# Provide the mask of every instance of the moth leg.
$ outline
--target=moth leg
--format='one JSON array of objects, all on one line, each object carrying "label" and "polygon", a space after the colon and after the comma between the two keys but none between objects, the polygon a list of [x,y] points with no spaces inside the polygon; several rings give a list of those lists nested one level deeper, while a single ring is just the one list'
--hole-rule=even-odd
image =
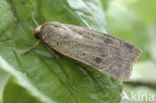
[{"label": "moth leg", "polygon": [[38,40],[33,47],[21,55],[23,56],[24,56],[24,55],[29,53],[37,47],[41,41],[42,40]]},{"label": "moth leg", "polygon": [[66,71],[60,61],[58,57],[52,49],[50,48],[45,44],[44,45],[52,55],[59,65],[61,69],[64,73],[68,80],[69,80],[69,77]]},{"label": "moth leg", "polygon": [[97,80],[87,68],[77,63],[76,62],[77,65],[88,73],[92,79],[94,79],[98,85],[102,88],[104,92],[106,91],[102,84]]}]

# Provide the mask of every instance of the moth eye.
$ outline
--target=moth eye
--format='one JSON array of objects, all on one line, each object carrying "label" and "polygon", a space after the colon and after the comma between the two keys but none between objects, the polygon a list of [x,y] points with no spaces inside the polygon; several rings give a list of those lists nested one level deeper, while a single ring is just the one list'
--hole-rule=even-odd
[{"label": "moth eye", "polygon": [[33,35],[38,39],[40,39],[41,29],[42,25],[39,26],[33,31]]},{"label": "moth eye", "polygon": [[40,39],[40,32],[34,31],[33,30],[33,35],[38,39]]}]

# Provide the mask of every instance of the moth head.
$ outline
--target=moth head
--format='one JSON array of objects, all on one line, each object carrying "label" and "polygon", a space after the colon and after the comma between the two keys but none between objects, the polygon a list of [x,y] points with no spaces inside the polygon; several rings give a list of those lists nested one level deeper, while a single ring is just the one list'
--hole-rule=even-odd
[{"label": "moth head", "polygon": [[42,26],[41,25],[39,26],[33,31],[33,35],[38,39],[40,39],[41,29]]}]

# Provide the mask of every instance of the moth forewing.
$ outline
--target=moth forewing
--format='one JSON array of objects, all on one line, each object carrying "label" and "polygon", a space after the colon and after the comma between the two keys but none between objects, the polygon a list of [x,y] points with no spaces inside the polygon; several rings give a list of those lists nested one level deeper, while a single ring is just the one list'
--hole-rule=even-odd
[{"label": "moth forewing", "polygon": [[96,69],[101,72],[105,73],[113,77],[123,80],[129,80],[129,76],[130,78],[132,64],[135,60],[141,53],[139,49],[132,45],[122,40],[109,35],[82,27],[66,24],[62,24],[55,22],[48,22],[50,23],[46,23],[38,30],[40,34],[39,36],[43,43],[45,43],[52,49],[62,54],[63,55],[83,63],[92,67]]}]

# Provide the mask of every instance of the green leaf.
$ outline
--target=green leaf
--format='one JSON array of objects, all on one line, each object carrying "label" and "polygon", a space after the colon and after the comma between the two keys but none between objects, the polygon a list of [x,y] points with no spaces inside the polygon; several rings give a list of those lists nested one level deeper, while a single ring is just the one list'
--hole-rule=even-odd
[{"label": "green leaf", "polygon": [[[68,83],[64,74],[60,69],[57,63],[47,50],[46,50],[41,43],[35,50],[28,54],[22,57],[21,54],[28,50],[37,40],[33,37],[32,32],[35,28],[35,25],[32,19],[32,14],[35,10],[35,17],[36,21],[40,24],[47,22],[57,21],[63,23],[85,26],[99,31],[106,32],[106,22],[103,10],[99,0],[93,1],[87,0],[83,1],[79,0],[32,0],[13,0],[9,2],[5,0],[1,0],[0,3],[0,12],[1,16],[0,19],[4,21],[0,25],[0,55],[8,62],[6,63],[1,57],[0,64],[0,68],[4,70],[9,73],[12,77],[8,82],[5,88],[3,95],[3,99],[4,103],[13,103],[9,100],[14,100],[15,103],[23,99],[27,99],[34,102],[51,103],[55,102],[58,103],[114,103],[118,103],[122,100],[120,94],[122,90],[122,84],[120,81],[103,74],[97,71],[92,68],[88,68],[96,78],[102,83],[106,90],[106,93],[104,93],[94,80],[84,71],[73,63],[71,59],[59,55],[61,62],[66,70],[70,78]],[[20,92],[25,96],[18,96]],[[15,93],[11,92],[15,91]]]},{"label": "green leaf", "polygon": [[[0,68],[4,69],[3,68],[7,69],[8,70],[6,71],[12,75],[13,76],[9,79],[4,91],[5,95],[3,97],[3,102],[6,103],[10,103],[14,101],[15,102],[19,101],[24,98],[24,94],[29,100],[28,101],[34,100],[31,98],[36,97],[40,97],[40,99],[42,102],[49,103],[53,102],[38,90],[30,83],[32,81],[29,81],[26,75],[26,74],[20,72],[13,68],[5,62],[2,58],[1,56],[0,58]],[[27,96],[28,95],[27,92],[28,92],[34,97]],[[23,95],[19,95],[19,93],[20,91]],[[21,85],[22,87],[19,86]],[[24,89],[26,90],[23,90]]]},{"label": "green leaf", "polygon": [[[18,103],[42,103],[40,100],[31,94],[32,92],[31,93],[26,89],[28,88],[25,88],[19,85],[19,83],[18,83],[13,79],[15,78],[11,78],[9,79],[4,91],[5,93],[5,95],[3,99],[3,103],[12,103],[10,102],[15,103],[17,103],[18,100]],[[46,100],[42,102],[48,102],[48,100],[46,101]],[[12,96],[9,98],[7,97]],[[21,94],[19,95],[16,94]]]},{"label": "green leaf", "polygon": [[0,102],[2,99],[2,95],[4,88],[5,85],[8,79],[8,77],[7,73],[6,73],[0,69]]}]

